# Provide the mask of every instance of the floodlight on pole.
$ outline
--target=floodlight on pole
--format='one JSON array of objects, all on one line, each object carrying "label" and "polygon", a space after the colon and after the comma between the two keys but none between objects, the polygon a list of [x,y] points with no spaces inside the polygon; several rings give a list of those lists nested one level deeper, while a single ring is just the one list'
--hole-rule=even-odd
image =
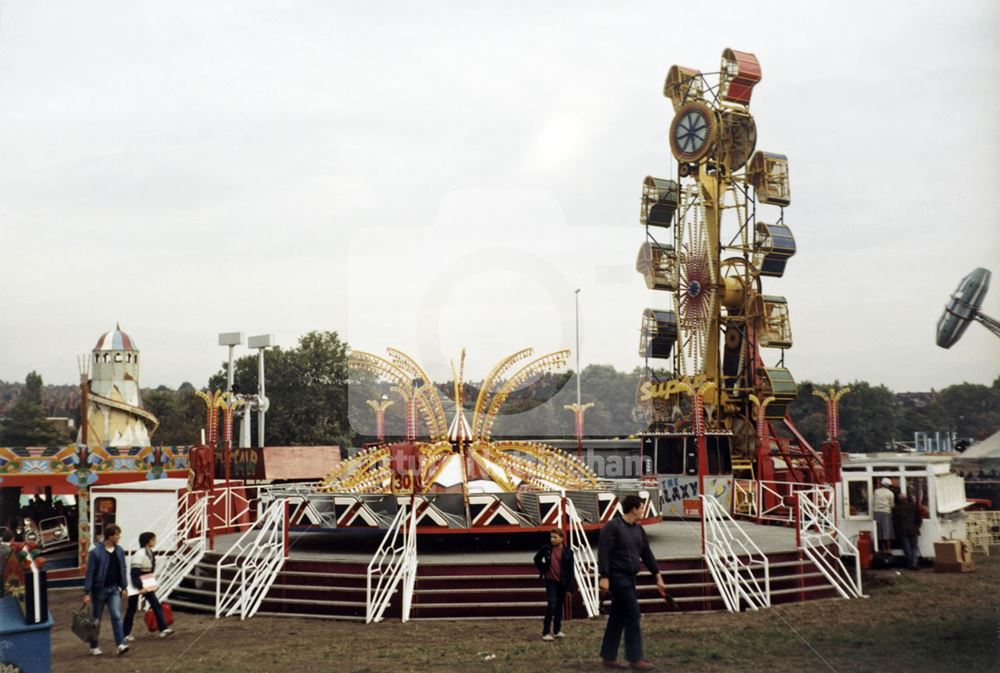
[{"label": "floodlight on pole", "polygon": [[233,367],[235,346],[244,344],[245,336],[243,332],[230,332],[228,333],[220,333],[218,336],[218,345],[228,347],[227,385],[226,392],[232,392],[234,380],[234,371]]},{"label": "floodlight on pole", "polygon": [[258,349],[258,399],[257,403],[258,415],[258,445],[262,448],[264,447],[265,427],[265,414],[269,407],[269,401],[266,396],[265,391],[265,378],[264,355],[265,349],[274,345],[274,335],[268,334],[248,337],[248,347]]}]

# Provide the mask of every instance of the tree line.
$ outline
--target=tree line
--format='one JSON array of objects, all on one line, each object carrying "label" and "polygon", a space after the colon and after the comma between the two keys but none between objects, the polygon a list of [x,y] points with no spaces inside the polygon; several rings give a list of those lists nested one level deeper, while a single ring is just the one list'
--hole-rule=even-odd
[{"label": "tree line", "polygon": [[[347,370],[348,345],[334,331],[315,331],[302,336],[293,348],[274,347],[266,352],[266,392],[271,404],[266,417],[267,445],[354,445],[374,439],[373,413],[366,400],[387,399],[393,402],[385,411],[386,434],[390,437],[404,435],[406,406],[388,386],[363,373]],[[891,441],[912,441],[914,432],[947,433],[977,441],[1000,429],[1000,375],[991,386],[964,383],[929,392],[895,394],[885,386],[859,381],[848,384],[852,391],[840,400],[840,441],[845,450],[856,452],[883,451]],[[493,437],[573,438],[575,416],[563,407],[577,402],[575,372],[542,375],[511,394],[494,426]],[[585,413],[585,433],[591,437],[625,437],[644,430],[648,421],[636,404],[636,390],[643,374],[640,368],[624,373],[608,365],[590,365],[582,370],[580,402],[595,404]],[[76,406],[62,411],[44,403],[42,379],[33,371],[8,403],[4,421],[0,426],[0,446],[56,445],[73,439],[45,420],[45,416],[64,415],[79,419],[79,395],[74,399],[59,385],[59,397]],[[152,439],[158,445],[181,445],[198,443],[205,416],[205,404],[196,394],[196,387],[187,382],[175,390],[164,386],[143,390],[143,405],[161,421]],[[811,393],[815,390],[841,389],[845,383],[803,381],[789,414],[802,434],[816,447],[826,438],[826,413],[823,401]],[[254,393],[257,389],[257,357],[249,354],[234,362],[234,387],[237,392]],[[226,389],[226,363],[206,381],[205,390]],[[451,381],[437,383],[450,419],[454,405]],[[478,381],[469,381],[466,408],[475,397]],[[10,391],[10,384],[0,384],[0,391]],[[251,420],[256,438],[256,413]]]}]

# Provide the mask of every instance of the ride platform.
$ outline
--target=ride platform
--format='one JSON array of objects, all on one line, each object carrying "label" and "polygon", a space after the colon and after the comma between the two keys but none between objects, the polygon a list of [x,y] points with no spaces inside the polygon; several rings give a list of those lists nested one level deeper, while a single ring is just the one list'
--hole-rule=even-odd
[{"label": "ride platform", "polygon": [[[418,565],[410,619],[463,619],[540,618],[545,609],[545,590],[532,561],[534,553],[548,538],[546,532],[470,535],[418,535]],[[365,619],[367,566],[386,531],[367,528],[317,532],[291,532],[289,538],[290,554],[257,614],[360,620]],[[643,568],[638,579],[639,602],[643,613],[725,610],[723,601],[701,555],[701,532],[699,519],[662,522],[644,526],[673,601],[671,606],[659,596],[651,575]],[[781,603],[837,597],[837,593],[818,569],[797,550],[794,529],[740,521],[734,523],[750,536],[769,559],[772,603]],[[214,547],[172,594],[169,601],[176,607],[213,612],[216,592],[216,565],[220,557],[236,542],[237,534],[216,537]],[[568,602],[570,619],[586,617],[581,598],[574,594]],[[399,618],[401,598],[397,590],[386,612],[386,619]],[[596,554],[597,533],[588,534]],[[223,589],[232,574],[222,573]]]}]

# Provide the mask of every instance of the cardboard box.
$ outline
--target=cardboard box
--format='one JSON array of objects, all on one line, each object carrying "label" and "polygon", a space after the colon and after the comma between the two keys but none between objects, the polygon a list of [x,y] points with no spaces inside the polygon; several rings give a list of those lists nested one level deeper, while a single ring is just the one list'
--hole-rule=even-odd
[{"label": "cardboard box", "polygon": [[934,572],[939,573],[969,573],[974,572],[975,567],[974,562],[971,561],[959,563],[946,563],[935,560],[934,568]]},{"label": "cardboard box", "polygon": [[966,541],[960,540],[942,540],[934,543],[935,555],[935,563],[954,564],[972,563],[972,555],[970,546]]}]

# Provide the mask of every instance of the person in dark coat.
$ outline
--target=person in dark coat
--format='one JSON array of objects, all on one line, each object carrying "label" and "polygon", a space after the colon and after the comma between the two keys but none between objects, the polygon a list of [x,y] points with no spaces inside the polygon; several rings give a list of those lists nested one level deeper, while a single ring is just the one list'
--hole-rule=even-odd
[{"label": "person in dark coat", "polygon": [[[93,547],[88,554],[84,590],[83,604],[92,606],[94,617],[100,620],[105,606],[109,608],[113,634],[119,656],[128,652],[129,648],[124,638],[121,609],[121,599],[127,598],[127,567],[123,549],[119,544],[121,536],[121,528],[114,524],[109,524],[104,527],[104,542]],[[90,653],[96,656],[102,654],[96,639],[90,642]]]},{"label": "person in dark coat", "polygon": [[642,501],[637,495],[628,495],[621,500],[622,513],[614,518],[601,529],[598,552],[599,589],[611,594],[610,612],[602,643],[600,654],[604,668],[623,669],[629,667],[617,660],[619,647],[624,633],[626,659],[633,670],[650,670],[655,667],[644,659],[639,606],[636,591],[636,578],[642,562],[654,576],[659,593],[665,597],[667,587],[661,575],[644,530],[638,522],[642,514]]},{"label": "person in dark coat", "polygon": [[566,534],[560,529],[556,528],[550,531],[550,542],[542,546],[535,555],[534,563],[545,582],[547,603],[543,624],[542,640],[549,641],[566,636],[561,629],[565,595],[575,587],[574,562],[572,550],[564,544]]},{"label": "person in dark coat", "polygon": [[898,502],[893,509],[893,522],[896,536],[903,550],[907,566],[911,570],[918,570],[918,541],[922,518],[916,504],[908,493],[900,492]]}]

